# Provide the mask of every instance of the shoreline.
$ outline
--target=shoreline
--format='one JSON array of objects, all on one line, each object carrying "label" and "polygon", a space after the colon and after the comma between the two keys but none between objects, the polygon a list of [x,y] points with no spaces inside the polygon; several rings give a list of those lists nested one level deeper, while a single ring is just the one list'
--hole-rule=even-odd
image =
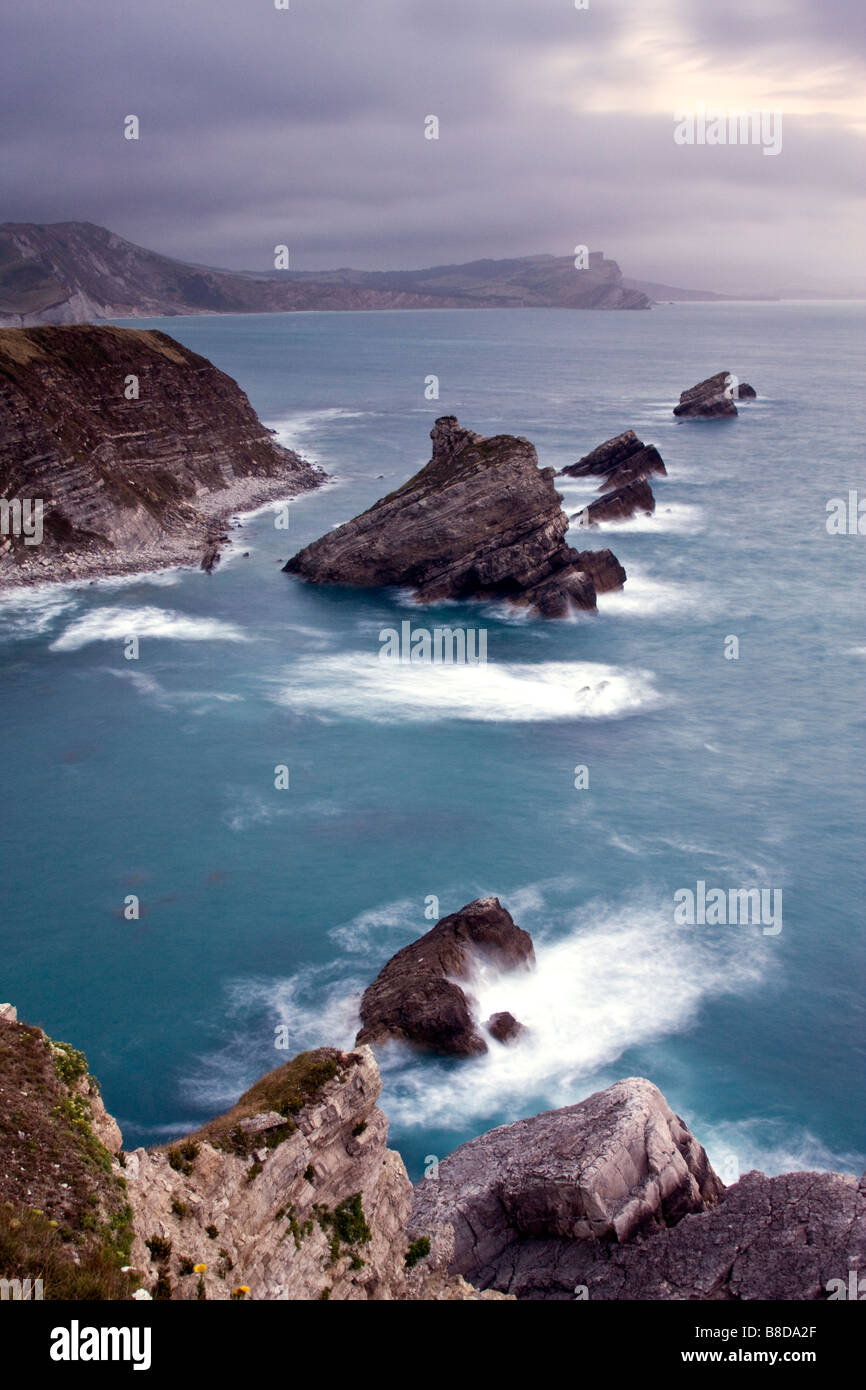
[{"label": "shoreline", "polygon": [[4,568],[0,556],[0,595],[45,585],[95,583],[102,579],[141,576],[176,569],[204,569],[204,560],[213,555],[212,568],[218,564],[224,548],[232,544],[232,537],[222,533],[234,528],[231,522],[253,516],[278,503],[287,502],[316,491],[329,480],[329,475],[313,464],[320,478],[314,487],[292,488],[292,477],[269,478],[258,476],[237,479],[227,488],[197,496],[193,502],[197,512],[197,521],[180,533],[165,531],[158,543],[135,552],[122,554],[111,549],[60,553],[49,559],[39,559],[37,547],[32,547],[33,559]]}]

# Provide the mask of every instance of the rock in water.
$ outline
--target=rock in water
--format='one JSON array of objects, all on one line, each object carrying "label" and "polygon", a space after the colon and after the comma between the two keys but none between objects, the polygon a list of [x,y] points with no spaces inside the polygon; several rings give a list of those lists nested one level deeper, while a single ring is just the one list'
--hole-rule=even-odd
[{"label": "rock in water", "polygon": [[460,426],[455,417],[441,417],[432,429],[433,453],[431,461],[409,481],[356,518],[310,544],[291,559],[284,569],[317,583],[373,587],[394,585],[411,587],[421,601],[476,598],[503,599],[530,605],[544,617],[565,617],[571,604],[582,609],[596,608],[595,574],[601,567],[612,580],[613,566],[585,566],[585,559],[563,541],[569,523],[554,485],[554,469],[539,469],[535,447],[526,439],[505,435],[486,438]]},{"label": "rock in water", "polygon": [[[630,1077],[579,1103],[494,1129],[466,1143],[439,1163],[437,1182],[422,1180],[415,1187],[411,1228],[430,1232],[447,1225],[453,1228],[454,1246],[451,1268],[479,1286],[521,1293],[528,1281],[535,1297],[558,1297],[556,1266],[575,1246],[620,1244],[714,1206],[724,1190],[703,1149],[650,1081]],[[532,1272],[523,1263],[525,1251],[531,1256]]]},{"label": "rock in water", "polygon": [[639,439],[634,430],[630,429],[606,441],[574,464],[565,466],[560,472],[561,476],[582,477],[603,474],[605,479],[598,491],[607,491],[647,477],[653,473],[665,475],[667,470],[659,452],[654,445],[646,445]]},{"label": "rock in water", "polygon": [[518,1022],[510,1012],[502,1011],[494,1014],[487,1020],[484,1026],[497,1041],[504,1044],[516,1041],[526,1030],[525,1026]]},{"label": "rock in water", "polygon": [[681,417],[716,418],[736,416],[738,412],[735,402],[736,398],[754,398],[757,393],[748,383],[738,383],[731,373],[722,371],[681,393],[679,404],[674,408],[673,415]]},{"label": "rock in water", "polygon": [[458,1055],[486,1053],[488,1047],[474,1020],[468,997],[455,979],[468,979],[475,963],[483,959],[502,970],[532,967],[535,957],[530,935],[518,927],[496,897],[475,900],[456,913],[441,919],[430,931],[392,957],[363,995],[360,1010],[362,1024],[356,1042],[374,1044],[394,1038],[436,1051]]},{"label": "rock in water", "polygon": [[645,479],[640,479],[606,493],[601,497],[590,503],[572,518],[582,526],[593,526],[602,521],[617,521],[627,519],[639,511],[650,515],[654,512],[656,503],[652,490]]}]

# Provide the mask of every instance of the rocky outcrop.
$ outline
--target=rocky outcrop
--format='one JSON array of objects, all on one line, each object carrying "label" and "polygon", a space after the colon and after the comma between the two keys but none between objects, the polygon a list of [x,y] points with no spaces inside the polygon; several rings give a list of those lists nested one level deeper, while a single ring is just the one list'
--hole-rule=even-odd
[{"label": "rocky outcrop", "polygon": [[347,269],[320,272],[274,271],[251,273],[224,271],[180,262],[141,247],[93,223],[67,222],[51,224],[7,223],[0,225],[0,325],[61,324],[128,317],[212,313],[252,313],[321,310],[549,306],[582,309],[646,309],[652,301],[641,289],[625,285],[618,265],[598,252],[590,252],[587,266],[577,271],[572,257],[538,256],[390,272]]},{"label": "rocky outcrop", "polygon": [[518,927],[496,898],[477,899],[457,912],[441,919],[429,932],[394,955],[364,993],[360,1006],[361,1028],[357,1036],[358,1043],[380,1043],[393,1038],[439,1052],[465,1056],[487,1052],[487,1046],[473,1014],[471,998],[456,981],[470,982],[474,967],[482,960],[502,971],[530,968],[534,963],[534,952],[530,935]]},{"label": "rocky outcrop", "polygon": [[583,1280],[590,1300],[825,1300],[838,1293],[840,1283],[849,1297],[849,1269],[856,1269],[855,1282],[866,1270],[866,1185],[855,1177],[832,1173],[796,1172],[772,1178],[752,1171],[726,1190],[720,1205],[628,1247],[607,1247],[585,1268]]},{"label": "rocky outcrop", "polygon": [[574,464],[565,466],[560,472],[561,476],[582,477],[601,475],[604,479],[598,490],[602,492],[621,487],[631,482],[642,480],[653,474],[665,475],[667,470],[658,450],[654,445],[646,445],[639,439],[634,430],[630,429],[604,442]]},{"label": "rocky outcrop", "polygon": [[420,1236],[412,1251],[406,1232],[413,1191],[400,1156],[387,1148],[387,1120],[376,1104],[382,1086],[374,1057],[367,1047],[347,1053],[329,1047],[302,1054],[262,1078],[224,1115],[164,1150],[136,1150],[126,1156],[126,1176],[135,1230],[131,1259],[153,1294],[178,1300],[248,1298],[254,1300],[472,1300],[485,1297],[449,1271],[451,1244],[446,1232],[434,1244]]},{"label": "rocky outcrop", "polygon": [[656,505],[654,495],[650,486],[645,480],[641,479],[617,488],[590,503],[571,518],[581,526],[594,526],[604,521],[619,521],[627,519],[638,513],[653,514]]},{"label": "rocky outcrop", "polygon": [[162,332],[122,328],[79,326],[0,330],[0,496],[30,511],[37,500],[42,504],[41,539],[33,544],[13,517],[0,541],[0,583],[141,571],[172,564],[212,563],[225,537],[225,520],[232,512],[317,487],[323,475],[290,450],[282,449],[256,416],[245,394],[230,377]]},{"label": "rocky outcrop", "polygon": [[738,382],[728,371],[722,371],[682,392],[679,403],[673,410],[674,416],[690,418],[724,418],[738,415],[735,399],[755,398],[757,392],[747,383]]},{"label": "rocky outcrop", "polygon": [[649,1080],[631,1077],[575,1105],[496,1129],[460,1147],[416,1186],[410,1229],[450,1233],[454,1245],[449,1267],[480,1287],[508,1291],[520,1299],[661,1300],[824,1300],[848,1280],[849,1269],[866,1269],[866,1182],[835,1173],[795,1173],[772,1178],[753,1171],[726,1189],[712,1170],[704,1150]]},{"label": "rocky outcrop", "polygon": [[649,1230],[675,1224],[689,1213],[705,1211],[717,1202],[724,1191],[702,1148],[651,1082],[632,1077],[573,1105],[497,1128],[461,1146],[438,1165],[438,1177],[420,1180],[415,1189],[411,1226],[427,1231],[450,1225],[455,1240],[450,1268],[481,1287],[493,1287],[522,1296],[547,1296],[561,1290],[559,1268],[567,1268],[570,1281],[574,1265],[567,1259],[573,1247],[622,1244]]},{"label": "rocky outcrop", "polygon": [[565,617],[571,608],[595,609],[597,575],[602,572],[610,584],[616,563],[609,554],[602,560],[590,560],[564,543],[568,521],[553,483],[554,469],[539,469],[535,447],[525,438],[503,435],[486,438],[460,426],[455,417],[441,417],[432,429],[433,455],[431,461],[409,481],[367,511],[306,547],[289,561],[285,570],[319,584],[409,587],[423,603],[445,599],[503,599],[528,605],[544,617]]}]

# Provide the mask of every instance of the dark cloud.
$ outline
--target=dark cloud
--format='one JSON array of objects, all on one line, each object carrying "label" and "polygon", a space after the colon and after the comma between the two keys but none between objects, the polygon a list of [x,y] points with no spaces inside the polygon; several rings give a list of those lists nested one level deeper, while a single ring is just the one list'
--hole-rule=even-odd
[{"label": "dark cloud", "polygon": [[[154,0],[128,7],[111,0],[71,0],[63,5],[23,7],[8,17],[0,69],[0,118],[4,134],[4,220],[92,220],[168,255],[237,268],[266,267],[276,242],[289,243],[297,269],[344,265],[384,268],[570,248],[583,241],[617,256],[629,274],[733,289],[791,277],[830,258],[836,274],[859,274],[863,222],[863,130],[854,113],[866,66],[861,0],[731,0],[719,7],[700,0],[592,0],[586,12],[560,0],[292,0],[289,12],[274,10],[272,0]],[[672,142],[673,110],[722,93],[727,101],[784,102],[783,152],[773,159],[752,148],[680,148]],[[122,139],[122,118],[132,112],[141,118],[141,140]],[[427,114],[440,118],[440,140],[422,138]]]}]

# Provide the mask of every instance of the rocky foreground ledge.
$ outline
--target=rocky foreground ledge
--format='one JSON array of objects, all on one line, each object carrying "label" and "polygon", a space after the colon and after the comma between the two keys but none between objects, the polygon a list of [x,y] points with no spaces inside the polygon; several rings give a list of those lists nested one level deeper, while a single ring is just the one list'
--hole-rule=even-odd
[{"label": "rocky foreground ledge", "polygon": [[526,605],[545,618],[565,617],[571,608],[595,610],[597,594],[622,587],[626,572],[609,550],[579,552],[564,543],[569,523],[554,485],[554,469],[539,467],[535,447],[525,438],[506,435],[484,437],[460,426],[455,416],[437,419],[431,434],[433,453],[431,461],[403,485],[362,514],[312,543],[289,560],[284,570],[318,584],[410,588],[422,603],[448,599],[498,599]]},{"label": "rocky foreground ledge", "polygon": [[180,564],[214,566],[230,514],[317,487],[325,476],[291,450],[280,447],[259,420],[239,385],[205,358],[160,331],[79,325],[0,330],[0,497],[26,511],[38,499],[43,509],[42,535],[36,544],[14,531],[14,519],[0,537],[0,584],[138,572]]},{"label": "rocky foreground ledge", "polygon": [[13,1007],[0,1005],[0,1278],[44,1277],[47,1299],[297,1300],[662,1299],[818,1299],[866,1263],[866,1191],[856,1178],[832,1173],[798,1173],[772,1179],[751,1172],[727,1190],[713,1171],[703,1148],[649,1080],[630,1077],[574,1105],[492,1130],[444,1157],[413,1190],[400,1156],[387,1148],[387,1120],[377,1104],[382,1084],[372,1050],[365,1046],[304,1052],[259,1080],[226,1114],[166,1147],[123,1153],[117,1124],[107,1116],[81,1053],[17,1022]]}]

